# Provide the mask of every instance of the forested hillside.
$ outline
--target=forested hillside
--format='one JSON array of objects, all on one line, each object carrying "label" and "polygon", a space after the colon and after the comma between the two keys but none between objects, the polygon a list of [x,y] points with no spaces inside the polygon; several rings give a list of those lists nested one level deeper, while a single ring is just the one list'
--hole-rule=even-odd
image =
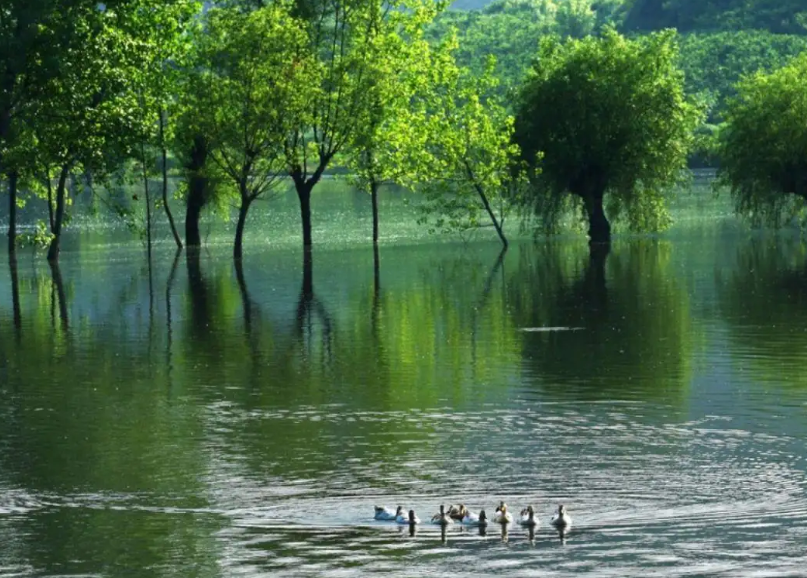
[{"label": "forested hillside", "polygon": [[[624,32],[634,34],[672,27],[680,31],[680,66],[685,72],[687,90],[707,104],[709,123],[719,122],[727,98],[733,94],[733,86],[742,75],[761,70],[770,70],[784,65],[789,59],[807,49],[807,0],[493,0],[479,10],[452,10],[445,13],[436,22],[433,32],[436,38],[454,27],[459,37],[458,60],[474,69],[481,70],[487,57],[492,54],[497,60],[497,73],[502,80],[499,91],[503,94],[519,85],[536,52],[541,37],[554,34],[563,37],[583,37],[589,34],[597,34],[606,26],[612,26]],[[453,8],[466,4],[454,3]]]},{"label": "forested hillside", "polygon": [[[547,0],[535,3],[545,5],[566,5],[579,12],[590,11],[600,15],[604,12],[613,12],[616,7],[623,17],[621,23],[624,30],[654,30],[671,27],[676,28],[681,32],[715,30],[757,29],[786,34],[805,34],[807,30],[807,2],[803,0]],[[497,0],[457,0],[450,6],[456,10],[482,10]]]}]

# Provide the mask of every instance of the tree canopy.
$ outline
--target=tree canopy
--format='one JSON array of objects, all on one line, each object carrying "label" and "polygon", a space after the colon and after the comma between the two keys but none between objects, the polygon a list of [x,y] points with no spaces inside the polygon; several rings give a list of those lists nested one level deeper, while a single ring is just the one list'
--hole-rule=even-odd
[{"label": "tree canopy", "polygon": [[602,203],[609,193],[608,212],[613,216],[623,212],[634,229],[659,229],[667,223],[662,191],[678,179],[692,140],[692,132],[699,121],[700,112],[684,95],[683,76],[677,66],[677,44],[675,31],[665,31],[634,40],[626,39],[614,30],[606,30],[601,38],[590,37],[563,43],[552,39],[543,42],[530,74],[521,92],[516,122],[515,138],[527,163],[542,172],[533,175],[533,193],[530,197],[530,206],[548,225],[556,221],[569,193],[582,201],[589,223],[589,235],[592,242],[608,242],[611,228]]},{"label": "tree canopy", "polygon": [[739,83],[737,96],[729,101],[726,117],[726,124],[719,136],[720,178],[730,189],[738,212],[756,221],[765,221],[777,224],[802,212],[807,196],[807,72],[807,53],[794,59],[790,64],[770,73],[760,72],[746,77]]}]

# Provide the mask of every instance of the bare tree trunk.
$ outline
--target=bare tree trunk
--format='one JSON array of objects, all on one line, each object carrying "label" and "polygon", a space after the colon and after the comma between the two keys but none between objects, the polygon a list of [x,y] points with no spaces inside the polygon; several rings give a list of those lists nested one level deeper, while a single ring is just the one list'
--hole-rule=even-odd
[{"label": "bare tree trunk", "polygon": [[53,191],[52,183],[51,179],[50,168],[46,166],[46,173],[45,177],[47,189],[48,214],[50,231],[53,231],[55,227]]},{"label": "bare tree trunk", "polygon": [[207,180],[202,171],[207,161],[208,151],[207,144],[203,136],[196,136],[191,151],[191,159],[188,167],[190,175],[186,214],[185,233],[187,246],[201,247],[201,237],[199,231],[199,221],[202,210],[207,201]]},{"label": "bare tree trunk", "polygon": [[9,255],[14,255],[16,248],[16,227],[17,205],[17,197],[18,171],[12,171],[8,177],[9,211],[8,246],[8,251]]},{"label": "bare tree trunk", "polygon": [[252,202],[252,199],[247,195],[242,194],[235,236],[234,249],[234,259],[241,260],[243,252],[243,236],[247,215]]},{"label": "bare tree trunk", "polygon": [[146,209],[146,224],[147,248],[149,267],[151,276],[152,246],[151,208],[150,193],[148,179],[148,172],[146,162],[145,144],[141,142],[141,153],[142,171]]},{"label": "bare tree trunk", "polygon": [[492,208],[482,187],[477,180],[473,171],[467,161],[463,161],[465,166],[467,175],[478,194],[484,206],[505,249],[509,246],[508,241],[503,232],[503,229]]},{"label": "bare tree trunk", "polygon": [[373,227],[373,244],[378,245],[379,231],[378,202],[378,190],[380,185],[373,176],[370,181]]},{"label": "bare tree trunk", "polygon": [[71,162],[62,166],[57,187],[56,209],[52,232],[54,236],[49,247],[47,257],[48,261],[55,262],[59,258],[62,227],[64,219],[65,209],[66,181],[70,171]]},{"label": "bare tree trunk", "polygon": [[604,194],[600,191],[593,193],[584,197],[584,202],[586,211],[589,221],[589,227],[588,232],[590,244],[603,243],[610,243],[611,237],[611,227],[604,212],[603,201]]},{"label": "bare tree trunk", "polygon": [[300,205],[304,249],[309,250],[312,246],[311,215],[311,208],[310,204],[312,191],[314,187],[319,181],[325,166],[323,163],[315,172],[312,176],[306,179],[301,170],[297,169],[291,172],[291,176],[294,182]]},{"label": "bare tree trunk", "polygon": [[181,249],[183,244],[177,230],[173,216],[168,201],[168,179],[167,156],[167,151],[165,143],[164,124],[165,126],[165,112],[160,108],[159,115],[159,130],[161,151],[162,163],[162,196],[163,204],[169,223],[171,231],[178,248]]}]

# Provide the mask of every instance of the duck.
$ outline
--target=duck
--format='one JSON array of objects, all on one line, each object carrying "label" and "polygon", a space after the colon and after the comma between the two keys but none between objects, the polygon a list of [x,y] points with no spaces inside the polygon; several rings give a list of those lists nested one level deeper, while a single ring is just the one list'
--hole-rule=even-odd
[{"label": "duck", "polygon": [[456,521],[462,521],[468,512],[468,511],[464,504],[460,504],[459,506],[451,505],[448,513],[449,517]]},{"label": "duck", "polygon": [[538,525],[538,521],[535,517],[534,513],[534,509],[532,505],[528,505],[527,508],[523,509],[520,514],[520,524],[524,526],[528,526],[532,527]]},{"label": "duck", "polygon": [[562,504],[558,506],[558,512],[553,516],[551,520],[551,524],[557,528],[564,528],[568,527],[572,525],[572,520],[570,516],[567,512],[565,507],[566,506]]},{"label": "duck", "polygon": [[512,522],[512,515],[507,510],[507,505],[502,501],[499,506],[495,511],[493,521],[499,523],[503,523],[503,524]]},{"label": "duck", "polygon": [[374,516],[375,520],[386,521],[392,521],[396,519],[403,511],[403,507],[399,505],[394,513],[391,509],[381,506],[374,506],[375,512]]},{"label": "duck", "polygon": [[431,518],[431,523],[438,524],[443,526],[448,525],[453,523],[453,519],[445,512],[445,505],[440,505],[440,511]]},{"label": "duck", "polygon": [[464,525],[473,526],[487,526],[487,518],[484,508],[477,515],[467,510],[466,511],[465,515],[460,522]]},{"label": "duck", "polygon": [[403,525],[407,524],[410,525],[415,525],[420,523],[420,519],[415,514],[414,510],[409,510],[407,517],[401,512],[396,518],[396,523]]}]

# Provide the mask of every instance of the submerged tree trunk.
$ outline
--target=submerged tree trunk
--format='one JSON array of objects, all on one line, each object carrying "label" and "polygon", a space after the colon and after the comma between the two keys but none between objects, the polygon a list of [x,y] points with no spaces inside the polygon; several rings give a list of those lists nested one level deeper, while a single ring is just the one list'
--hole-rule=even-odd
[{"label": "submerged tree trunk", "polygon": [[378,203],[378,190],[380,186],[376,179],[371,177],[370,182],[373,228],[373,243],[376,247],[378,243],[379,233]]},{"label": "submerged tree trunk", "polygon": [[296,182],[295,184],[300,206],[302,227],[303,243],[304,249],[310,250],[312,243],[311,220],[311,213],[310,202],[311,192],[313,187],[306,182],[298,186]]},{"label": "submerged tree trunk", "polygon": [[601,190],[594,193],[584,196],[584,203],[589,222],[589,227],[588,232],[590,244],[603,243],[610,243],[611,237],[611,228],[604,211],[603,202],[604,193]]},{"label": "submerged tree trunk", "polygon": [[66,193],[66,181],[70,171],[70,163],[63,165],[60,173],[56,193],[56,207],[53,225],[51,232],[54,236],[49,246],[47,257],[48,261],[54,262],[59,259],[61,234],[64,218],[66,201],[65,197]]},{"label": "submerged tree trunk", "polygon": [[320,164],[314,173],[307,180],[300,167],[290,172],[293,180],[299,201],[300,205],[304,249],[309,251],[312,246],[311,215],[311,208],[310,204],[312,191],[314,187],[319,181],[326,166],[329,159],[325,159]]},{"label": "submerged tree trunk", "polygon": [[236,229],[234,247],[234,259],[239,260],[242,258],[243,236],[246,219],[252,200],[249,196],[242,196],[241,205],[240,204],[238,219]]},{"label": "submerged tree trunk", "polygon": [[165,136],[164,132],[165,118],[165,112],[161,109],[159,112],[159,129],[162,163],[162,199],[165,212],[169,222],[170,228],[176,244],[180,250],[183,245],[177,230],[176,225],[168,201],[168,179],[167,156],[167,150],[165,144]]},{"label": "submerged tree trunk", "polygon": [[486,211],[487,212],[502,243],[504,248],[507,249],[509,245],[508,241],[504,234],[502,225],[501,224],[494,213],[483,188],[479,183],[470,165],[467,161],[464,161],[467,176],[477,192],[481,200]]},{"label": "submerged tree trunk", "polygon": [[18,175],[17,171],[12,171],[8,177],[9,211],[8,242],[8,251],[11,256],[15,253],[16,245],[16,225],[17,203],[17,191]]},{"label": "submerged tree trunk", "polygon": [[199,221],[201,212],[207,201],[207,180],[202,171],[207,161],[208,151],[207,143],[203,136],[196,136],[192,147],[188,167],[190,175],[188,188],[185,229],[186,243],[189,247],[201,247],[201,238],[199,230]]},{"label": "submerged tree trunk", "polygon": [[54,209],[53,188],[51,179],[50,168],[46,166],[46,173],[45,177],[47,189],[48,216],[50,229],[52,232],[55,226],[54,219]]},{"label": "submerged tree trunk", "polygon": [[148,172],[146,162],[145,145],[141,142],[141,151],[142,171],[146,209],[146,226],[147,248],[149,267],[151,267],[152,246],[151,207],[150,192],[148,180]]}]

